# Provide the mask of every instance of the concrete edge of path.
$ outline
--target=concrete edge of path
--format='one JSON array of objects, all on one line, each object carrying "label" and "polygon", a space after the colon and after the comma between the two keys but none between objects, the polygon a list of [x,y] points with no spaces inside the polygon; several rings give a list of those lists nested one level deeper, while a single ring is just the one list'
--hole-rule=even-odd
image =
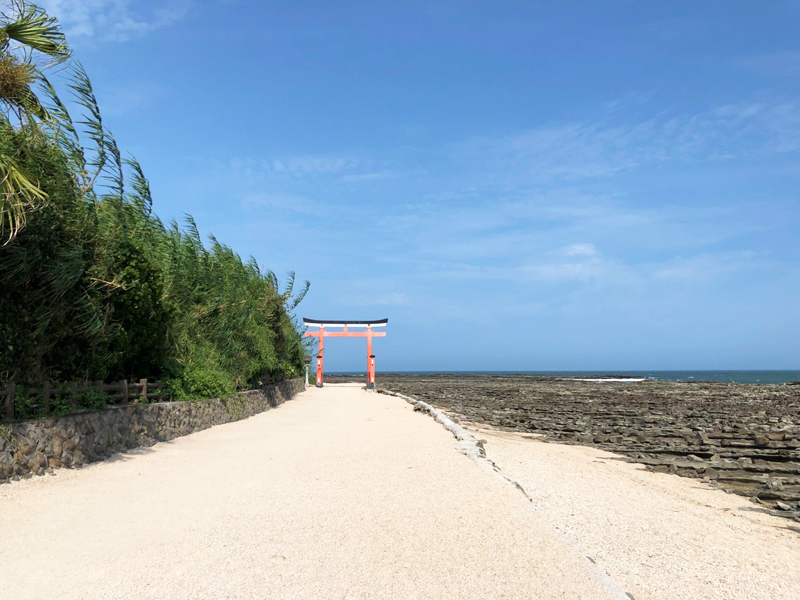
[{"label": "concrete edge of path", "polygon": [[[504,475],[495,463],[487,457],[482,443],[465,429],[453,421],[441,411],[429,404],[413,397],[389,390],[376,390],[380,393],[400,398],[413,405],[416,411],[427,414],[440,424],[456,438],[458,450],[480,467],[490,471],[494,475],[506,483],[516,488],[524,495],[529,510],[541,519],[535,509],[532,500],[523,487],[517,482]],[[626,592],[604,571],[591,559],[562,534],[558,533],[566,543],[581,554],[589,569],[599,584],[621,600],[629,600],[633,597]]]}]

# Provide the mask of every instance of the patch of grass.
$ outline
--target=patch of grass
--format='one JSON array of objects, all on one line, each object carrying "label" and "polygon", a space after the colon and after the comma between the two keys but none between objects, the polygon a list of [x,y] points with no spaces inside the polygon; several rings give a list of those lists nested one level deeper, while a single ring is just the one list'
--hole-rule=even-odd
[{"label": "patch of grass", "polygon": [[8,427],[4,426],[0,426],[0,438],[9,448],[12,452],[17,450],[18,448],[17,438],[13,435]]}]

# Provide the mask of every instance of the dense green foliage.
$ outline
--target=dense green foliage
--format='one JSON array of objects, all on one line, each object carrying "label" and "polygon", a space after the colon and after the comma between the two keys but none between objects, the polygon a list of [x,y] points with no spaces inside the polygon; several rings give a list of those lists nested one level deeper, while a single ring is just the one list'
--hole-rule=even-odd
[{"label": "dense green foliage", "polygon": [[[0,13],[0,104],[4,109],[6,120],[12,118],[21,125],[50,120],[50,116],[40,102],[33,86],[37,79],[38,67],[36,59],[45,59],[43,68],[69,59],[71,52],[55,19],[25,0],[2,0],[0,4],[5,10]],[[27,214],[44,203],[48,197],[34,176],[27,172],[14,154],[1,151],[0,156],[0,241],[11,239],[25,226]]]},{"label": "dense green foliage", "polygon": [[77,125],[49,82],[39,73],[44,118],[13,119],[11,114],[0,115],[0,156],[13,157],[16,167],[37,185],[47,201],[26,214],[26,222],[0,248],[0,385],[9,380],[32,385],[45,381],[138,379],[142,377],[163,378],[175,399],[219,396],[257,383],[264,378],[281,379],[302,373],[303,339],[291,312],[308,290],[308,283],[293,297],[293,272],[283,290],[272,272],[262,272],[253,259],[245,263],[233,250],[213,238],[204,245],[191,216],[182,230],[177,224],[163,224],[153,213],[149,184],[134,159],[123,160],[115,141],[103,123],[88,77],[77,65],[71,69],[67,84],[84,113]]},{"label": "dense green foliage", "polygon": [[58,395],[52,398],[49,412],[45,412],[41,396],[26,394],[24,386],[16,386],[15,409],[15,419],[20,420],[32,420],[67,415],[72,413],[106,409],[109,405],[109,395],[99,391],[90,391],[77,394]]}]

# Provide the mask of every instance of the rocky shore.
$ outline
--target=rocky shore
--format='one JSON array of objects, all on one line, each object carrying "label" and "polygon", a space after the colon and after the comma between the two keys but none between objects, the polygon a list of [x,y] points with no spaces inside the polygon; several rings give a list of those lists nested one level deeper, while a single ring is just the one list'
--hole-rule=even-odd
[{"label": "rocky shore", "polygon": [[[705,480],[711,485],[752,499],[769,513],[800,520],[800,384],[769,385],[647,381],[633,383],[567,380],[544,376],[439,375],[414,376],[382,374],[378,379],[378,386],[422,399],[460,420],[488,425],[498,429],[539,434],[547,441],[594,446],[626,456],[629,460],[647,465],[649,469]],[[358,379],[326,376],[326,381],[335,382]]]}]

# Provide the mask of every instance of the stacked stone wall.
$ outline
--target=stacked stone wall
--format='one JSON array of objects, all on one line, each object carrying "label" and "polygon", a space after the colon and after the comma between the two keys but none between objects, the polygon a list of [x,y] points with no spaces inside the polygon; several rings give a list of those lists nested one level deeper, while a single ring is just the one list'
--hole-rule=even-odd
[{"label": "stacked stone wall", "polygon": [[139,446],[150,446],[158,442],[167,441],[217,425],[244,419],[277,406],[304,390],[303,379],[294,379],[261,389],[244,392],[228,398],[188,402],[166,402],[154,404],[119,407],[47,419],[0,425],[0,482],[32,475],[42,475],[60,467],[78,467]]}]

